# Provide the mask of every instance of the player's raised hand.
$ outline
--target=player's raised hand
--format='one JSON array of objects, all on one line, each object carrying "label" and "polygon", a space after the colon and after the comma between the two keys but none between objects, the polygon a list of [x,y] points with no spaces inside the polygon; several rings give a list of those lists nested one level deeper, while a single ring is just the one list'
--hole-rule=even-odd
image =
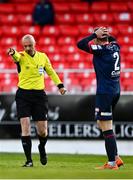
[{"label": "player's raised hand", "polygon": [[7,54],[10,55],[14,55],[15,51],[13,48],[9,48],[7,51]]},{"label": "player's raised hand", "polygon": [[59,89],[61,95],[64,95],[67,91],[64,87]]},{"label": "player's raised hand", "polygon": [[95,32],[95,33],[97,36],[97,38],[102,38],[106,37],[109,33],[107,28],[103,27],[98,28]]}]

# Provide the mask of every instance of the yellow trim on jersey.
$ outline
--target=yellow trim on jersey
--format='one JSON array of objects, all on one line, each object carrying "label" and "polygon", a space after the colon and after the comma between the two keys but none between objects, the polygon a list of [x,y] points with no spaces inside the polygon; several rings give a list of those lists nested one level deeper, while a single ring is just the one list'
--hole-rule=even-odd
[{"label": "yellow trim on jersey", "polygon": [[15,50],[15,54],[12,56],[15,62],[19,64],[20,67],[20,71],[18,75],[19,77],[18,87],[25,89],[29,89],[30,90],[32,89],[37,90],[41,90],[45,88],[44,77],[44,68],[46,72],[56,85],[62,83],[57,74],[53,68],[50,62],[48,57],[47,57],[45,53],[43,53],[36,51],[34,57],[32,57],[24,51],[19,53],[16,51]]}]

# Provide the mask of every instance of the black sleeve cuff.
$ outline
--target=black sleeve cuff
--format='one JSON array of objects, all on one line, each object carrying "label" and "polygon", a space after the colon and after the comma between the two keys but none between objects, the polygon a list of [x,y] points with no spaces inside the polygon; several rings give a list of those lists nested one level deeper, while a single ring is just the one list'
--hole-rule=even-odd
[{"label": "black sleeve cuff", "polygon": [[64,88],[64,85],[62,84],[58,84],[57,86],[59,89]]}]

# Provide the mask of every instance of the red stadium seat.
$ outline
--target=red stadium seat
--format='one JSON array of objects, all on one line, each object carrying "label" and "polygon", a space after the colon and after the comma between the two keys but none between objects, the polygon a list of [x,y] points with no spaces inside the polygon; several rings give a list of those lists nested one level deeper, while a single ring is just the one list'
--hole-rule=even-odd
[{"label": "red stadium seat", "polygon": [[5,36],[12,37],[16,37],[20,36],[21,32],[21,28],[18,26],[4,26],[0,29],[2,29],[2,34]]},{"label": "red stadium seat", "polygon": [[32,15],[30,14],[20,14],[16,17],[18,17],[20,23],[24,25],[32,25]]},{"label": "red stadium seat", "polygon": [[111,25],[108,26],[109,32],[111,35],[117,36],[118,32],[117,26],[113,25],[115,26],[109,26]]},{"label": "red stadium seat", "polygon": [[74,61],[79,62],[77,61],[82,62],[85,60],[85,59],[83,54],[76,52],[78,53],[70,54],[67,56],[67,61],[73,62]]},{"label": "red stadium seat", "polygon": [[118,2],[110,2],[109,6],[110,10],[110,11],[114,12],[112,11],[117,12],[128,12],[128,8],[127,3],[123,2],[124,3],[120,2],[116,3]]},{"label": "red stadium seat", "polygon": [[85,69],[92,68],[93,67],[92,63],[85,61],[81,62],[79,64],[79,69]]},{"label": "red stadium seat", "polygon": [[104,22],[104,25],[108,25],[112,23],[113,21],[114,23],[113,15],[110,13],[95,13],[94,16],[94,22],[97,24],[101,24],[99,23],[103,24]]},{"label": "red stadium seat", "polygon": [[40,27],[38,26],[32,26],[24,25],[26,26],[22,26],[21,29],[23,35],[28,34],[33,34],[31,35],[35,36],[35,38],[40,35]]},{"label": "red stadium seat", "polygon": [[59,26],[45,26],[42,31],[42,35],[47,36],[54,36],[54,37],[59,35],[60,31]]},{"label": "red stadium seat", "polygon": [[78,29],[74,26],[66,26],[68,25],[64,26],[66,25],[62,26],[64,25],[60,26],[60,31],[63,36],[74,36],[74,37],[79,35],[79,33]]},{"label": "red stadium seat", "polygon": [[5,15],[0,15],[0,21],[2,24],[3,25],[8,25],[6,24],[11,25],[17,25],[19,21],[18,18],[19,17],[17,17],[13,14],[5,14],[7,15],[3,14]]},{"label": "red stadium seat", "polygon": [[93,26],[85,25],[79,25],[78,28],[80,36],[83,36],[84,37],[91,34],[94,30],[94,27]]},{"label": "red stadium seat", "polygon": [[125,57],[125,61],[130,63],[133,68],[133,51],[132,53],[128,53]]},{"label": "red stadium seat", "polygon": [[133,2],[132,1],[128,1],[130,2],[127,2],[128,8],[129,11],[133,12]]},{"label": "red stadium seat", "polygon": [[75,69],[79,69],[79,64],[81,64],[77,61],[71,61],[73,62],[69,62],[69,67]]},{"label": "red stadium seat", "polygon": [[64,44],[69,45],[75,45],[76,43],[76,41],[74,37],[70,36],[62,36],[64,37],[59,37],[57,41],[58,44],[61,45],[66,45]]},{"label": "red stadium seat", "polygon": [[55,45],[56,43],[56,39],[54,37],[50,37],[46,36],[48,37],[40,37],[38,41],[38,43],[40,46],[47,45]]},{"label": "red stadium seat", "polygon": [[125,78],[124,80],[123,78],[122,84],[123,84],[126,91],[130,91],[133,90],[133,86],[132,79],[130,78]]},{"label": "red stadium seat", "polygon": [[54,45],[55,46],[51,45],[46,45],[42,47],[41,46],[41,51],[42,51],[48,55],[51,54],[55,53],[59,53],[59,47]]},{"label": "red stadium seat", "polygon": [[91,8],[92,13],[93,12],[98,12],[96,13],[101,12],[109,12],[109,4],[106,2],[93,2]]},{"label": "red stadium seat", "polygon": [[56,13],[61,13],[59,12],[65,13],[69,12],[70,8],[70,7],[69,3],[65,2],[66,3],[62,2],[64,3],[60,2],[62,3],[53,3],[54,7]]},{"label": "red stadium seat", "polygon": [[56,60],[53,64],[53,67],[60,70],[61,69],[68,69],[70,67],[69,63],[64,61],[65,62],[58,62]]},{"label": "red stadium seat", "polygon": [[133,25],[127,25],[129,24],[123,25],[124,24],[119,24],[117,27],[117,28],[119,32],[120,34],[121,32],[121,34],[126,36],[127,34],[128,36],[131,35],[132,37],[133,31]]},{"label": "red stadium seat", "polygon": [[49,57],[51,62],[58,62],[56,61],[60,62],[64,62],[65,58],[64,54],[56,53],[54,54],[50,54]]},{"label": "red stadium seat", "polygon": [[77,14],[76,17],[76,23],[79,24],[89,24],[93,23],[93,14],[84,13],[82,14]]},{"label": "red stadium seat", "polygon": [[3,80],[2,91],[8,93],[6,92],[11,93],[15,93],[17,89],[17,82],[11,81],[10,79],[6,79],[4,82]]},{"label": "red stadium seat", "polygon": [[56,23],[59,24],[74,24],[75,22],[75,16],[72,14],[66,13],[64,14],[57,14],[56,17]]},{"label": "red stadium seat", "polygon": [[69,45],[65,45],[60,48],[60,52],[65,54],[72,53],[76,53],[78,49],[77,48],[75,44],[75,46]]},{"label": "red stadium seat", "polygon": [[1,37],[0,43],[2,46],[9,45],[9,46],[13,46],[17,44],[17,40],[14,36],[13,38],[11,37],[3,37],[2,39]]},{"label": "red stadium seat", "polygon": [[34,6],[34,4],[32,3],[26,3],[22,4],[16,4],[16,8],[15,9],[16,13],[23,14],[32,14]]},{"label": "red stadium seat", "polygon": [[132,36],[128,36],[128,33],[127,35],[118,37],[117,39],[120,44],[122,45],[126,44],[131,45],[133,45],[133,37]]},{"label": "red stadium seat", "polygon": [[122,23],[130,23],[132,21],[131,14],[128,12],[124,13],[116,13],[114,14],[114,18],[115,22]]},{"label": "red stadium seat", "polygon": [[78,3],[72,3],[70,4],[70,8],[73,13],[75,12],[76,13],[80,13],[78,12],[83,13],[88,13],[90,10],[89,4],[86,2],[78,2],[80,3],[76,2]]},{"label": "red stadium seat", "polygon": [[15,5],[13,4],[7,3],[9,4],[5,3],[0,3],[0,14],[13,14],[15,9]]},{"label": "red stadium seat", "polygon": [[[69,80],[68,83],[70,85],[76,88],[77,91],[77,87],[80,91],[81,89],[81,85],[80,87],[79,82],[77,78],[72,78],[74,79],[67,79]],[[70,88],[71,88],[71,87],[70,86]]]},{"label": "red stadium seat", "polygon": [[125,45],[124,44],[121,48],[121,51],[124,53],[133,53],[133,46]]}]

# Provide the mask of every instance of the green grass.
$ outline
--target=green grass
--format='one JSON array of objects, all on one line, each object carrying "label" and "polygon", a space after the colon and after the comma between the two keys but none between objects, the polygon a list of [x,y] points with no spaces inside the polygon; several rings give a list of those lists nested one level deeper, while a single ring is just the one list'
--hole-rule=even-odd
[{"label": "green grass", "polygon": [[113,170],[95,170],[96,165],[102,165],[105,161],[106,163],[106,157],[104,156],[88,155],[77,155],[49,154],[48,157],[48,163],[46,166],[42,166],[39,161],[39,157],[38,154],[33,154],[34,167],[28,168],[21,167],[24,162],[24,155],[22,154],[10,153],[0,153],[0,179],[133,179],[133,157],[131,156],[124,156],[122,157],[125,163],[125,166],[120,168],[120,169],[115,171]]}]

